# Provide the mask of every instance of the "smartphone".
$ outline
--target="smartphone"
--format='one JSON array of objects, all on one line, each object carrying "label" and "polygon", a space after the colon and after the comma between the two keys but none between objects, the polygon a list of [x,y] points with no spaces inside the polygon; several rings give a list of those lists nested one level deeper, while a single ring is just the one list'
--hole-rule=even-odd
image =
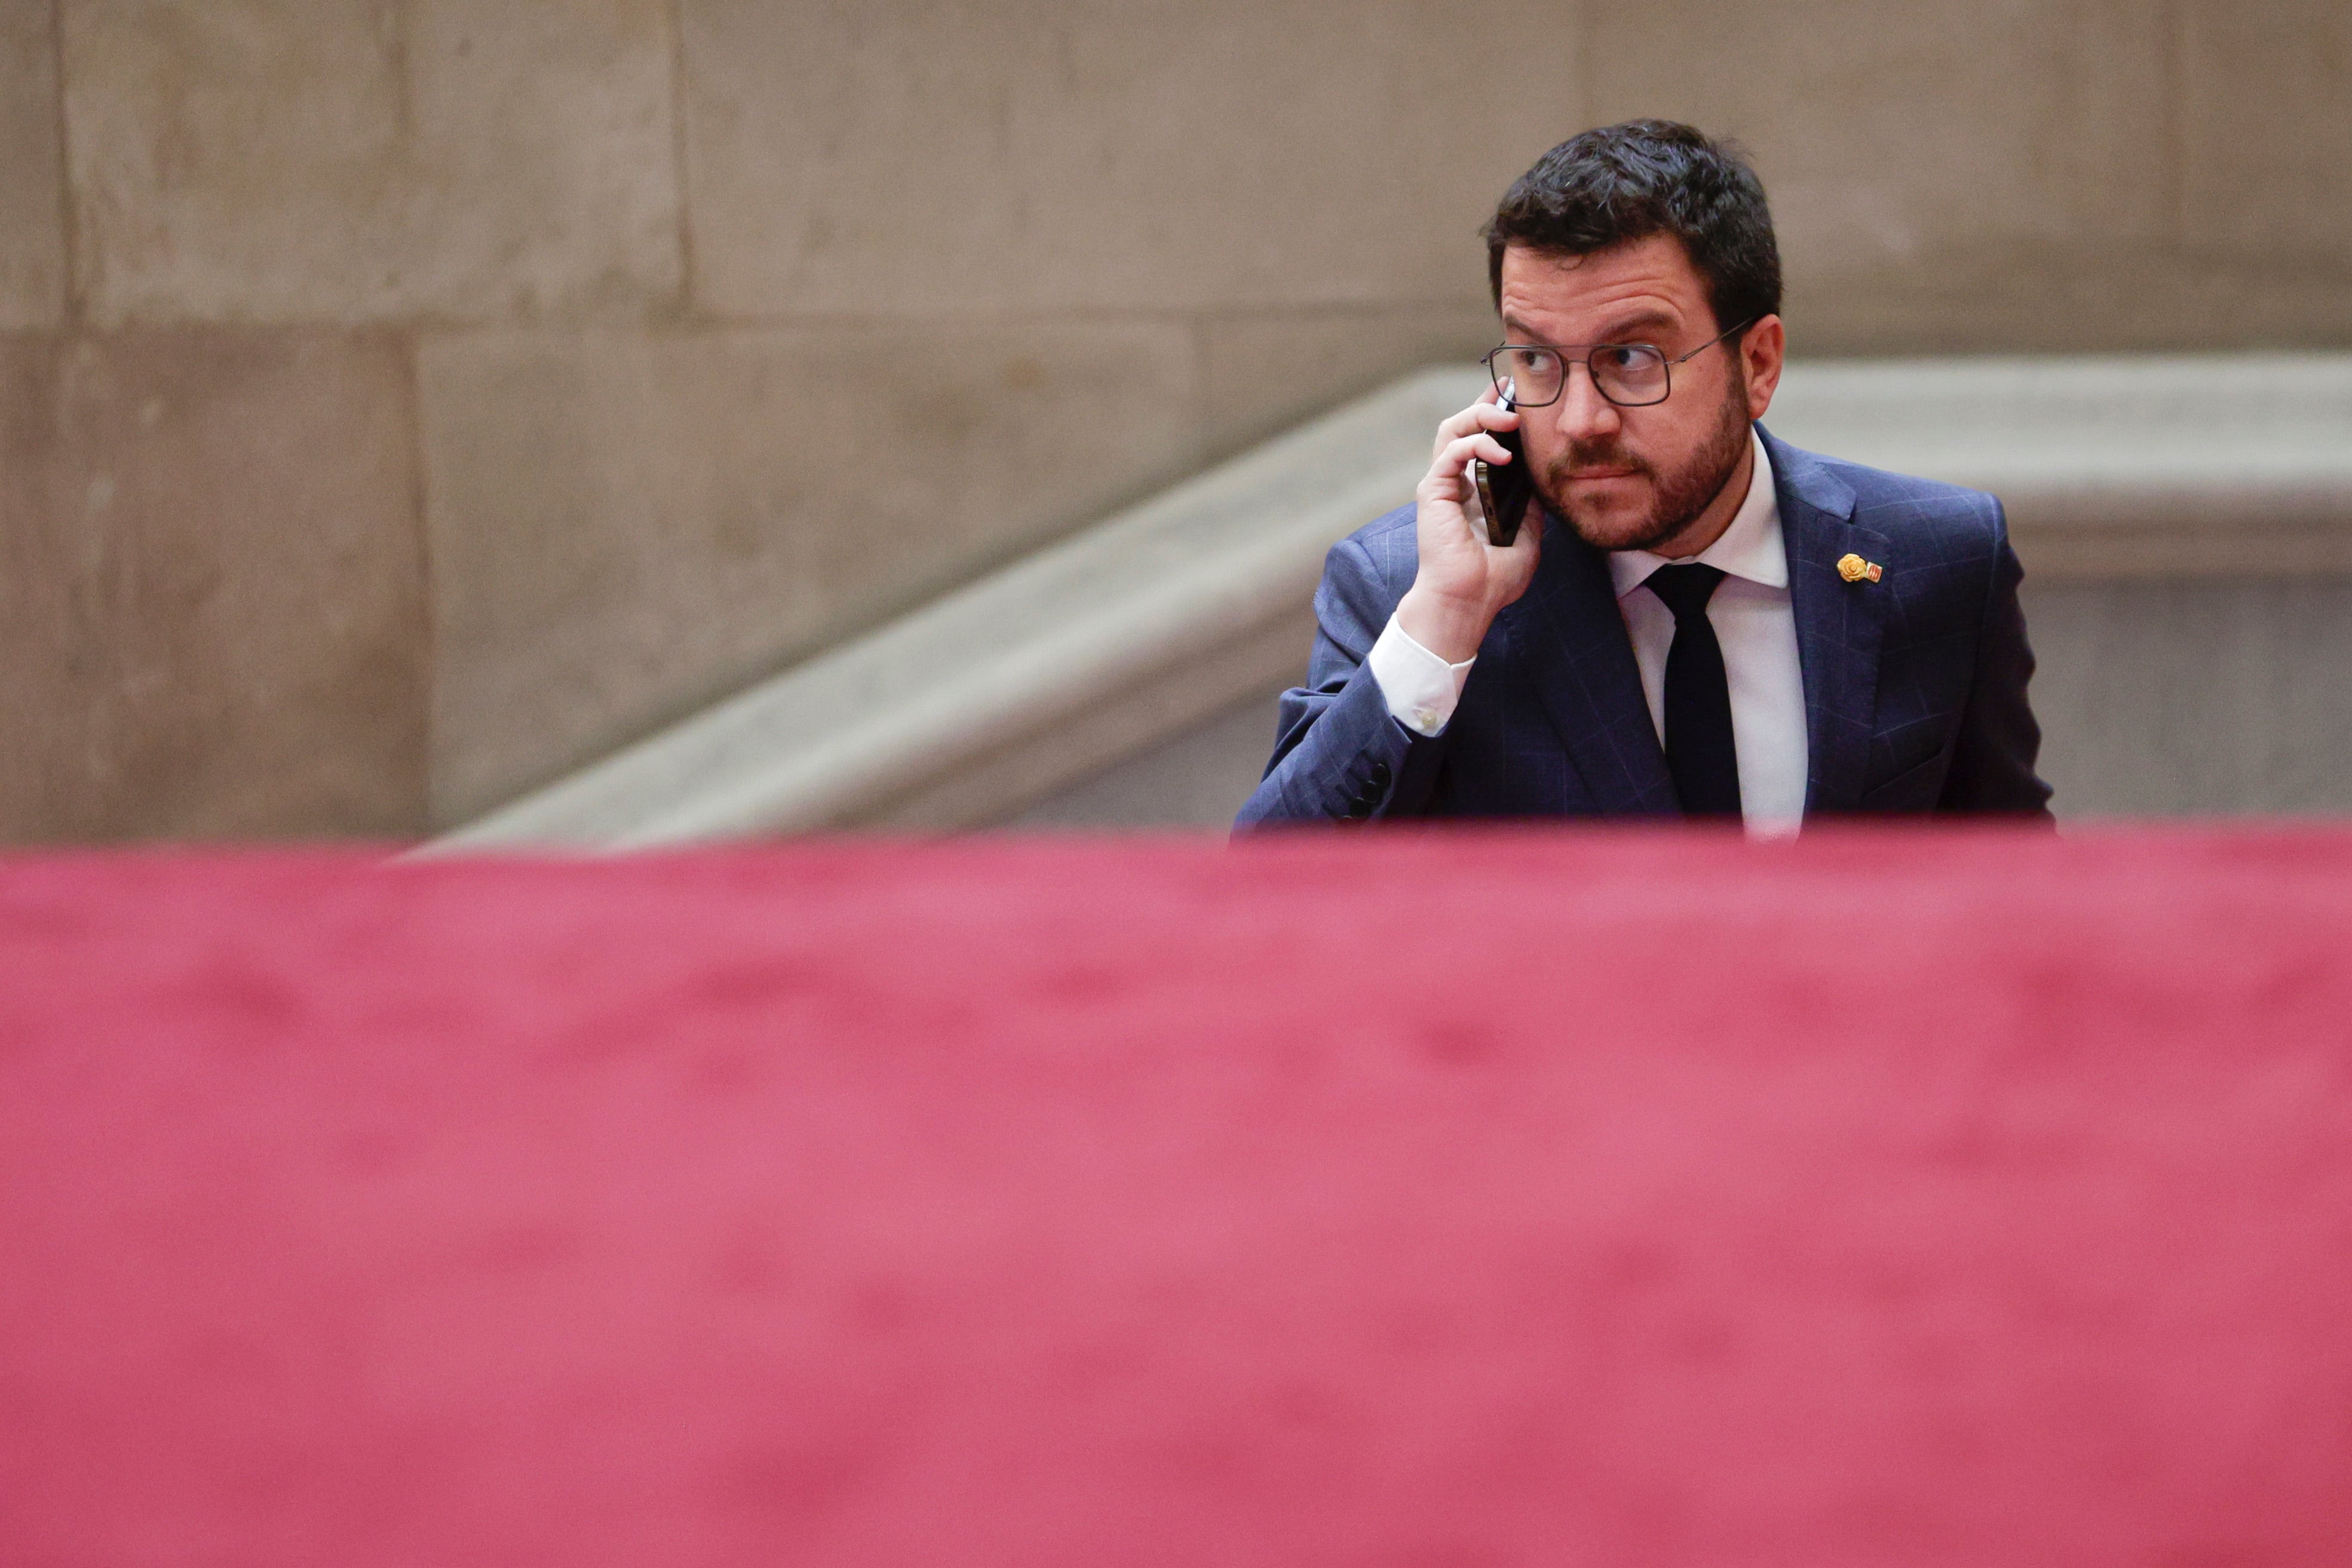
[{"label": "smartphone", "polygon": [[[1490,543],[1499,548],[1510,546],[1515,540],[1530,497],[1531,489],[1519,431],[1493,432],[1497,442],[1512,455],[1510,464],[1493,467],[1483,460],[1474,459],[1470,469],[1486,521]],[[1504,409],[1515,408],[1514,389],[1507,384],[1497,403]]]}]

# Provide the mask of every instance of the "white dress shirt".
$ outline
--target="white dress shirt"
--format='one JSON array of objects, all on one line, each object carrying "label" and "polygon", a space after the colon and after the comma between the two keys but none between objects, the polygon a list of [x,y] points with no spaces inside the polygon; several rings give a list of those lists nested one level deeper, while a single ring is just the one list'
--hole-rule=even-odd
[{"label": "white dress shirt", "polygon": [[[1784,836],[1798,831],[1803,812],[1809,764],[1807,724],[1785,549],[1770,463],[1760,440],[1752,435],[1753,470],[1748,494],[1723,535],[1693,559],[1727,573],[1708,602],[1707,616],[1720,644],[1728,684],[1744,824],[1753,836]],[[1450,720],[1474,660],[1449,664],[1405,633],[1392,616],[1366,660],[1392,716],[1419,734],[1434,737]],[[1659,566],[1686,563],[1639,550],[1610,552],[1609,564],[1650,713],[1663,745],[1664,666],[1675,629],[1672,612],[1643,584]]]}]

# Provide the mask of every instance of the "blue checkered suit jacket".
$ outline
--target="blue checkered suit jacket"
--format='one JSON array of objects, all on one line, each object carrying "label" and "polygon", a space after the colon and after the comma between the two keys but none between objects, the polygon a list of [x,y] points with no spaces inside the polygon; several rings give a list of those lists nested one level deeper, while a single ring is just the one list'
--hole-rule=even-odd
[{"label": "blue checkered suit jacket", "polygon": [[[2025,691],[2033,665],[2016,592],[2021,573],[1999,502],[1990,496],[1803,453],[1759,430],[1771,460],[1786,549],[1809,730],[1808,813],[2018,812],[2047,821],[2050,789],[2033,772],[2041,736]],[[1275,754],[1236,830],[1283,821],[1434,817],[1674,816],[1678,807],[1604,557],[1548,517],[1538,572],[1523,598],[1501,612],[1481,645],[1453,720],[1437,737],[1422,737],[1392,718],[1363,660],[1417,572],[1414,508],[1404,507],[1333,546],[1315,602],[1319,626],[1306,685],[1284,695]],[[1834,564],[1849,551],[1885,566],[1881,581],[1843,582]]]}]

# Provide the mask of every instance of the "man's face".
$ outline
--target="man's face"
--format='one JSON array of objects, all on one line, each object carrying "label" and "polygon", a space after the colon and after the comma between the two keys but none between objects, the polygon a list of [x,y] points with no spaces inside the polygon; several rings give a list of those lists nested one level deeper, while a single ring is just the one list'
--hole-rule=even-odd
[{"label": "man's face", "polygon": [[[1748,421],[1762,414],[1778,381],[1780,337],[1777,317],[1738,344],[1722,343],[1672,369],[1672,393],[1660,404],[1621,409],[1600,395],[1583,365],[1571,366],[1559,400],[1523,413],[1522,438],[1534,482],[1551,507],[1588,543],[1607,550],[1650,549],[1674,542],[1723,491],[1748,450]],[[1703,282],[1677,239],[1659,235],[1581,256],[1559,256],[1509,246],[1502,263],[1499,308],[1509,342],[1562,348],[1580,360],[1593,343],[1647,343],[1675,361],[1732,323],[1717,323]]]}]

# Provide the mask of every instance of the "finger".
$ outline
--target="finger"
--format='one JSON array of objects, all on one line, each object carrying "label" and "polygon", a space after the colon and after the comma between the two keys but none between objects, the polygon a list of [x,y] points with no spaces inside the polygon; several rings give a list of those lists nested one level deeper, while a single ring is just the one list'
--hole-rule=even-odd
[{"label": "finger", "polygon": [[1513,461],[1512,455],[1492,434],[1481,431],[1459,436],[1441,449],[1433,468],[1452,473],[1461,473],[1474,457],[1496,465],[1506,465]]},{"label": "finger", "polygon": [[1498,407],[1495,389],[1490,385],[1486,392],[1475,403],[1444,420],[1438,428],[1433,448],[1433,455],[1444,448],[1447,443],[1480,430],[1507,430],[1516,428],[1520,421],[1517,411]]},{"label": "finger", "polygon": [[1508,453],[1490,436],[1482,433],[1458,438],[1443,448],[1416,491],[1421,499],[1451,501],[1456,505],[1465,505],[1475,486],[1466,470],[1473,458],[1482,458],[1492,464],[1508,460]]},{"label": "finger", "polygon": [[1522,417],[1517,410],[1500,407],[1490,402],[1483,402],[1465,410],[1443,423],[1439,428],[1435,449],[1441,449],[1450,441],[1482,431],[1507,432],[1518,428]]},{"label": "finger", "polygon": [[1439,469],[1433,469],[1416,488],[1416,502],[1448,502],[1458,507],[1466,506],[1470,493],[1475,486],[1461,473],[1448,473]]},{"label": "finger", "polygon": [[1442,455],[1416,487],[1416,500],[1422,502],[1445,502],[1459,507],[1466,507],[1475,486],[1466,472],[1466,465],[1448,466]]}]

